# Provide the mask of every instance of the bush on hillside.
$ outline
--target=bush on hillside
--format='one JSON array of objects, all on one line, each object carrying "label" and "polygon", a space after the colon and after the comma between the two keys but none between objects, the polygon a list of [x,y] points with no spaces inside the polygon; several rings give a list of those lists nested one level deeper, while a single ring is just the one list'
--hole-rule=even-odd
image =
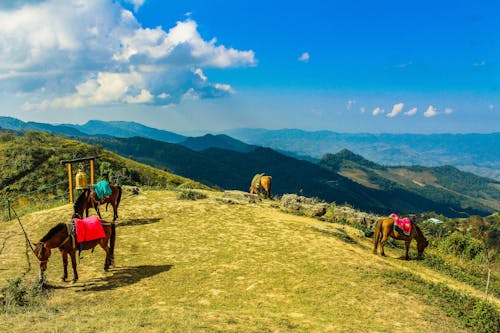
[{"label": "bush on hillside", "polygon": [[208,198],[206,197],[208,196],[201,192],[189,190],[183,190],[179,192],[177,196],[177,199],[184,200],[196,200]]},{"label": "bush on hillside", "polygon": [[472,237],[468,235],[464,235],[456,232],[441,240],[438,244],[438,248],[446,253],[453,254],[464,259],[478,261],[482,261],[484,253],[484,247],[483,243],[479,240]]},{"label": "bush on hillside", "polygon": [[309,198],[292,194],[286,194],[282,196],[280,203],[280,208],[285,211],[297,214],[302,214],[311,217],[320,217],[326,214],[328,206],[328,203],[323,202],[316,198]]},{"label": "bush on hillside", "polygon": [[4,313],[14,311],[19,307],[26,308],[41,305],[45,294],[42,281],[38,280],[32,283],[28,283],[21,278],[17,278],[12,280],[8,280],[8,285],[1,289],[0,305],[2,305]]}]

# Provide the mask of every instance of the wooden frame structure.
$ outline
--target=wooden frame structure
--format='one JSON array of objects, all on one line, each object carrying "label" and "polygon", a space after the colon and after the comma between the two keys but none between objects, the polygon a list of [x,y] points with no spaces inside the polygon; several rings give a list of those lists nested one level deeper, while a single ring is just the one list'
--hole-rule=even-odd
[{"label": "wooden frame structure", "polygon": [[94,184],[95,182],[94,171],[94,160],[98,158],[100,156],[90,156],[88,157],[80,158],[68,160],[62,160],[61,159],[60,164],[65,165],[67,165],[69,187],[69,191],[70,201],[72,204],[74,201],[73,185],[72,164],[73,163],[88,161],[90,161],[90,184]]}]

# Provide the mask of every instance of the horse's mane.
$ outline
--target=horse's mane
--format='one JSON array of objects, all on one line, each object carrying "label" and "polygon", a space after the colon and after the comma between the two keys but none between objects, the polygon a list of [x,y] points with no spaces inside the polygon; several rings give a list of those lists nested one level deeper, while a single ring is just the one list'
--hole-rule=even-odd
[{"label": "horse's mane", "polygon": [[85,189],[79,196],[75,202],[74,205],[74,212],[76,213],[80,212],[77,210],[82,209],[85,207],[86,193],[91,190],[87,189]]},{"label": "horse's mane", "polygon": [[418,226],[419,225],[413,224],[414,227],[419,237],[424,238],[422,239],[426,240],[426,238],[421,230]]},{"label": "horse's mane", "polygon": [[62,229],[66,227],[65,224],[66,223],[60,223],[58,224],[48,231],[48,233],[39,241],[41,242],[45,242],[49,240],[50,239]]}]

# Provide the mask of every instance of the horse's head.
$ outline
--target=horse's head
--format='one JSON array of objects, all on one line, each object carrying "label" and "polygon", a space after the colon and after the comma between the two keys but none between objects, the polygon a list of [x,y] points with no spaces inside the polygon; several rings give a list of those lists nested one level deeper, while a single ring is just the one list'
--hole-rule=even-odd
[{"label": "horse's head", "polygon": [[40,263],[40,269],[42,273],[47,269],[48,260],[51,254],[51,250],[44,242],[40,242],[38,243],[34,243],[35,247],[33,251],[35,255],[38,259]]},{"label": "horse's head", "polygon": [[422,239],[417,240],[417,246],[418,254],[418,258],[421,259],[424,251],[426,247],[427,247],[429,243],[427,239],[424,237],[422,237]]},{"label": "horse's head", "polygon": [[74,214],[75,213],[81,214],[79,215],[82,216],[84,211],[90,204],[90,191],[89,189],[85,189],[79,196],[75,201],[73,206],[74,210]]}]

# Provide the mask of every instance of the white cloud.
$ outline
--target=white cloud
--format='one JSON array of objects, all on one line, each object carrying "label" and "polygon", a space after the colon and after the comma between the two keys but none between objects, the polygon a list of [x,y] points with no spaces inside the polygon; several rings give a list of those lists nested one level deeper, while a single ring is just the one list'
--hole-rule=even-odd
[{"label": "white cloud", "polygon": [[486,63],[483,59],[483,61],[473,63],[473,66],[476,67],[482,67],[486,65]]},{"label": "white cloud", "polygon": [[416,114],[418,109],[415,107],[411,109],[404,113],[404,114],[408,116],[412,116]]},{"label": "white cloud", "polygon": [[384,110],[379,107],[377,107],[373,110],[372,114],[375,116],[380,115],[378,114],[383,114],[384,112]]},{"label": "white cloud", "polygon": [[448,115],[453,113],[455,111],[451,108],[445,108],[444,113]]},{"label": "white cloud", "polygon": [[434,106],[430,105],[429,105],[428,109],[424,112],[424,116],[429,118],[430,117],[436,116],[438,114],[437,110]]},{"label": "white cloud", "polygon": [[144,4],[145,0],[127,0],[125,1],[133,5],[134,7],[134,12],[137,12],[142,5]]},{"label": "white cloud", "polygon": [[488,109],[491,111],[493,111],[495,107],[493,104],[489,104]]},{"label": "white cloud", "polygon": [[310,54],[307,52],[303,52],[305,53],[302,53],[300,57],[299,56],[298,61],[303,62],[308,62],[310,59]]},{"label": "white cloud", "polygon": [[[123,8],[119,2],[96,0],[48,0],[26,2],[22,6],[0,7],[0,90],[27,94],[26,108],[76,107],[114,103],[176,103],[191,87],[202,98],[220,97],[235,93],[227,83],[211,83],[203,72],[203,68],[222,68],[257,65],[253,50],[242,51],[219,44],[216,39],[204,40],[198,32],[197,23],[190,19],[177,23],[167,31],[160,27],[152,28],[142,27],[132,12]],[[145,0],[126,0],[138,10]],[[167,91],[170,98],[161,97]]]},{"label": "white cloud", "polygon": [[120,40],[122,47],[113,56],[114,60],[133,63],[145,60],[160,63],[174,63],[177,65],[191,66],[195,65],[222,68],[256,64],[255,56],[253,51],[240,51],[220,45],[216,46],[216,38],[209,41],[203,40],[197,30],[197,23],[192,20],[188,19],[185,21],[179,22],[167,32],[160,27],[154,29],[146,28],[140,28],[127,35],[121,36]]},{"label": "white cloud", "polygon": [[346,104],[347,109],[350,110],[356,103],[356,101],[354,100],[348,100]]},{"label": "white cloud", "polygon": [[386,115],[388,116],[386,117],[392,118],[398,115],[402,110],[404,106],[404,103],[398,103],[394,105],[392,111]]},{"label": "white cloud", "polygon": [[366,110],[364,106],[360,108],[360,112],[363,113],[365,113]]}]

